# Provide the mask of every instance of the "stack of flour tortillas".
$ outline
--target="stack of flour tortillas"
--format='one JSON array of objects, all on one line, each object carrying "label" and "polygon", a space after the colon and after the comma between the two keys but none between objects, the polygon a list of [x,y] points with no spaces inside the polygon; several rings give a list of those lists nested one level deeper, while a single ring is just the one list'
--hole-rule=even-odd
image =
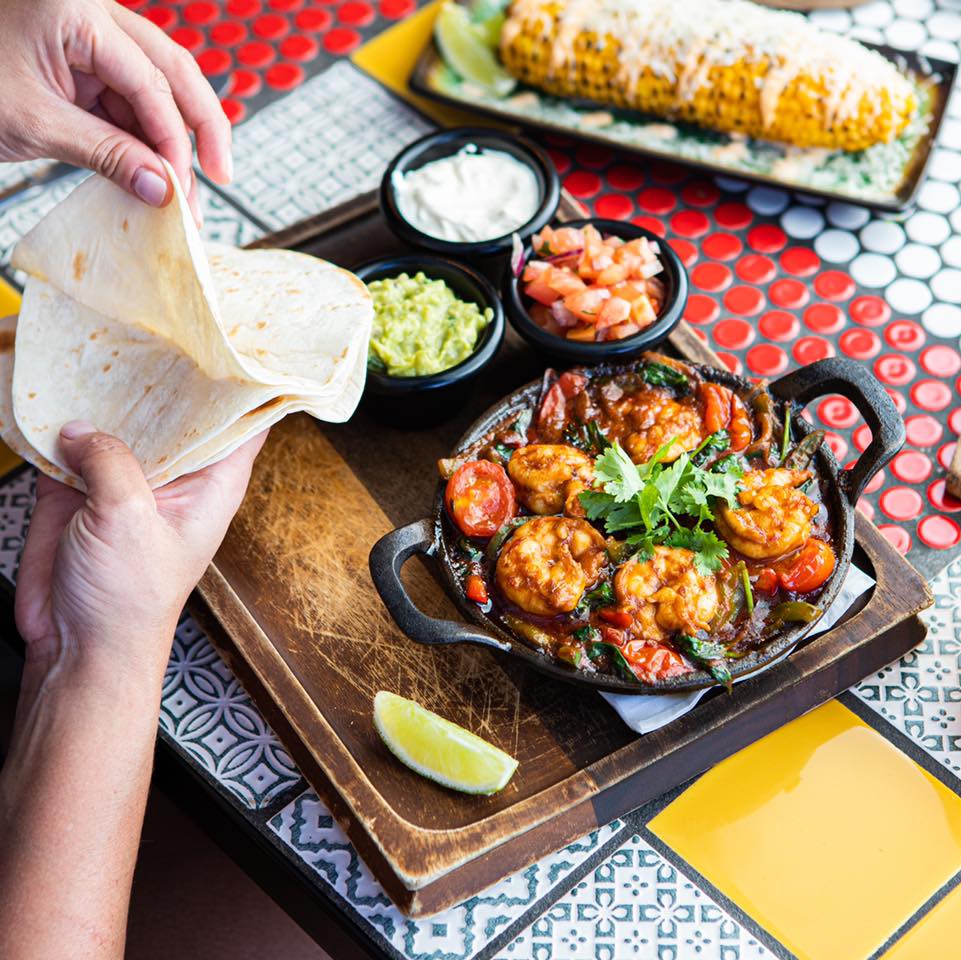
[{"label": "stack of flour tortillas", "polygon": [[58,445],[59,428],[68,420],[85,420],[125,441],[136,455],[153,487],[222,459],[246,440],[291,412],[304,411],[331,423],[346,420],[356,408],[364,385],[373,306],[365,287],[353,274],[315,258],[283,250],[245,250],[202,243],[176,178],[168,171],[176,194],[164,209],[151,208],[97,175],[85,181],[18,243],[12,265],[28,273],[19,317],[0,320],[0,433],[10,448],[48,474],[79,487],[81,482],[66,466]]}]

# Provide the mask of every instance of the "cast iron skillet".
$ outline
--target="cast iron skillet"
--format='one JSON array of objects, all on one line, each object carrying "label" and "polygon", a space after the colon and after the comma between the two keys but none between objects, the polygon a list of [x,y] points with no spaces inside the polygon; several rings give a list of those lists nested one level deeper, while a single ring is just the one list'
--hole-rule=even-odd
[{"label": "cast iron skillet", "polygon": [[[442,482],[436,494],[433,516],[391,531],[375,544],[368,558],[373,582],[397,625],[414,641],[428,645],[470,643],[500,650],[555,678],[587,687],[618,693],[644,694],[686,691],[714,685],[715,681],[702,670],[643,686],[615,676],[584,673],[533,648],[481,612],[477,605],[466,599],[451,566],[451,548],[459,535],[445,514]],[[896,454],[906,440],[903,421],[890,397],[866,367],[846,358],[829,358],[796,370],[768,386],[775,403],[775,438],[788,401],[795,413],[813,399],[828,394],[841,394],[853,402],[871,429],[873,439],[851,470],[842,471],[825,443],[814,460],[833,527],[833,540],[838,560],[835,570],[816,603],[825,611],[840,589],[849,568],[854,545],[854,505],[872,477]],[[417,552],[435,558],[445,588],[464,615],[477,626],[428,617],[415,606],[401,582],[401,566]],[[488,410],[470,428],[458,444],[454,455],[472,445],[514,414],[538,403],[541,384],[538,380],[519,389]],[[734,679],[756,671],[792,648],[815,624],[788,624],[763,647],[730,664]],[[747,394],[754,384],[728,372],[692,364],[705,378]],[[796,440],[811,430],[798,416],[791,416],[792,436]],[[590,374],[625,372],[637,364],[621,364],[595,368]]]}]

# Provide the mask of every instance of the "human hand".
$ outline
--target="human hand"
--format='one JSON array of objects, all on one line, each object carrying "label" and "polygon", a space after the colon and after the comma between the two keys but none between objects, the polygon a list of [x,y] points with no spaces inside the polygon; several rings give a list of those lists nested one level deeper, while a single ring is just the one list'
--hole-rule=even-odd
[{"label": "human hand", "polygon": [[192,150],[187,128],[195,133],[200,164],[213,181],[226,184],[232,177],[230,126],[217,99],[192,56],[153,23],[111,0],[4,0],[0,5],[0,85],[4,94],[0,107],[0,160],[11,161],[50,157],[94,170],[153,206],[162,206],[172,195],[157,153],[169,161],[188,194],[194,215],[200,221],[199,203],[191,167]]},{"label": "human hand", "polygon": [[87,495],[40,475],[36,502],[18,574],[16,601],[16,621],[27,648],[27,663],[44,676],[58,667],[76,665],[107,669],[111,673],[157,681],[162,677],[178,617],[188,596],[206,569],[244,495],[253,462],[267,435],[263,432],[220,462],[151,492],[134,454],[122,442],[81,422],[66,424],[60,434],[65,458],[86,484]]}]

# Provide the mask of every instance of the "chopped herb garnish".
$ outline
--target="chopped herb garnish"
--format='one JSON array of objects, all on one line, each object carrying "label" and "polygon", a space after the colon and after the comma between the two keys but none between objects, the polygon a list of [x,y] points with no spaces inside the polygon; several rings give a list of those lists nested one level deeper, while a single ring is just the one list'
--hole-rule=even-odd
[{"label": "chopped herb garnish", "polygon": [[717,681],[726,687],[730,693],[732,683],[731,674],[724,661],[727,656],[727,650],[722,645],[681,633],[675,638],[675,642],[680,650],[696,663],[703,668]]},{"label": "chopped herb garnish", "polygon": [[642,378],[649,384],[653,386],[661,386],[684,390],[688,389],[689,381],[687,376],[669,365],[654,362],[645,365],[641,373]]},{"label": "chopped herb garnish", "polygon": [[504,463],[508,462],[513,454],[514,450],[515,449],[503,443],[495,443],[492,448]]},{"label": "chopped herb garnish", "polygon": [[691,462],[698,467],[702,467],[716,455],[728,449],[730,445],[730,438],[726,430],[721,430],[707,436],[691,455]]},{"label": "chopped herb garnish", "polygon": [[791,434],[790,426],[791,422],[792,408],[791,404],[787,403],[785,407],[785,413],[782,440],[781,448],[780,463],[783,465],[787,457]]},{"label": "chopped herb garnish", "polygon": [[604,642],[595,642],[586,647],[587,654],[590,659],[595,660],[603,656],[607,656],[615,668],[616,672],[625,678],[636,683],[640,681],[621,651],[617,646]]},{"label": "chopped herb garnish", "polygon": [[596,455],[601,453],[610,446],[610,442],[600,429],[596,422],[592,421],[586,424],[579,421],[570,423],[565,430],[563,438],[566,443],[591,455]]},{"label": "chopped herb garnish", "polygon": [[596,627],[588,625],[588,626],[581,627],[574,631],[572,635],[577,641],[584,643],[595,642],[600,636],[600,632]]},{"label": "chopped herb garnish", "polygon": [[616,600],[611,582],[607,579],[597,588],[584,594],[574,612],[575,616],[587,616],[593,609],[614,604]]},{"label": "chopped herb garnish", "polygon": [[461,537],[457,542],[459,548],[466,556],[470,561],[479,562],[483,557],[483,552],[466,537]]}]

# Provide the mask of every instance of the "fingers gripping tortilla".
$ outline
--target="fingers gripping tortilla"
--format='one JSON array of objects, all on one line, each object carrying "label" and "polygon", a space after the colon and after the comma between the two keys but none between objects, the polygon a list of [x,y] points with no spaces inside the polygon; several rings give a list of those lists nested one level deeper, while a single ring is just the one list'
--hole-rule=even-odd
[{"label": "fingers gripping tortilla", "polygon": [[14,251],[14,263],[29,273],[18,322],[5,322],[0,335],[16,335],[14,351],[0,354],[0,432],[11,447],[48,474],[78,482],[59,454],[59,426],[71,419],[86,419],[130,444],[153,487],[221,459],[247,439],[291,412],[305,410],[317,418],[335,422],[349,418],[363,391],[372,309],[367,289],[354,275],[316,258],[283,250],[246,251],[218,245],[204,249],[175,176],[174,198],[165,208],[149,208],[100,177],[90,177],[23,239]]}]

